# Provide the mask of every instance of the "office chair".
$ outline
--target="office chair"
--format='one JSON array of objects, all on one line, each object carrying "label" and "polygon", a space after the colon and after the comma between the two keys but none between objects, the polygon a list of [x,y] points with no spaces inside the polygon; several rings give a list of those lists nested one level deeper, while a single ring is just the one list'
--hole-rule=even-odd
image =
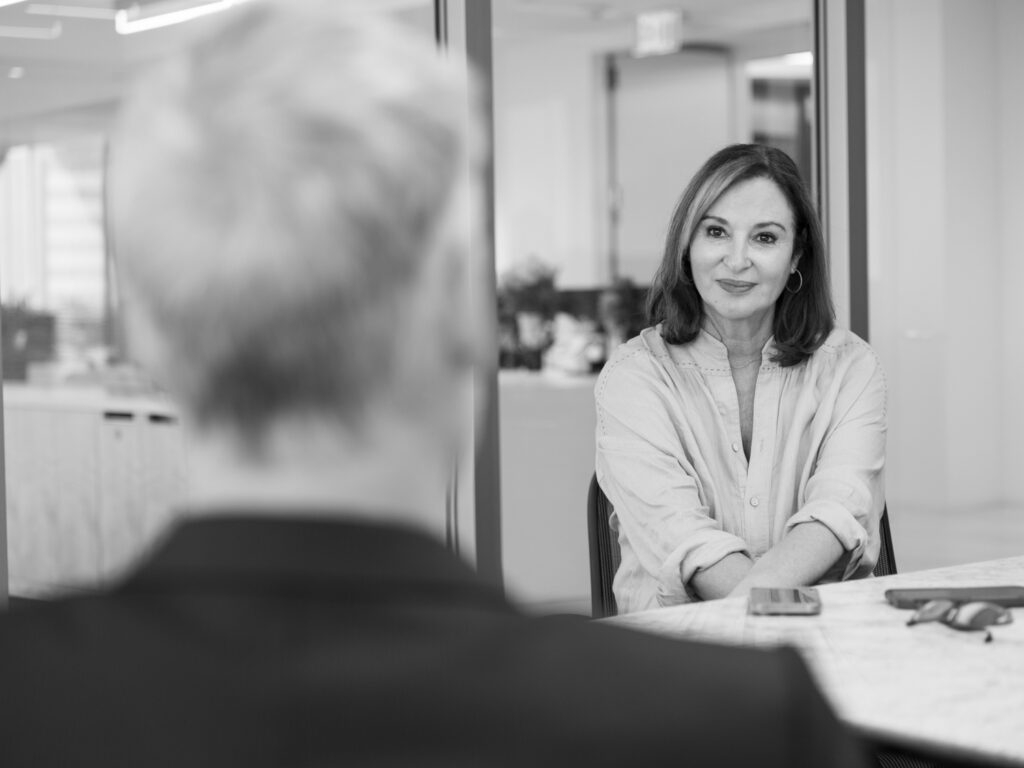
[{"label": "office chair", "polygon": [[588,511],[587,515],[590,561],[592,612],[593,618],[603,618],[617,615],[617,608],[612,588],[613,580],[621,560],[621,555],[618,539],[610,529],[610,516],[612,512],[612,506],[600,487],[595,474],[591,478],[588,496]]},{"label": "office chair", "polygon": [[[618,540],[611,530],[609,520],[613,508],[599,485],[595,474],[591,479],[588,494],[587,518],[590,559],[592,614],[593,618],[603,618],[617,615],[617,608],[612,588],[613,580],[621,559],[621,555]],[[875,576],[893,575],[897,573],[888,514],[886,505],[880,520],[880,531],[881,545],[878,560],[873,572]]]},{"label": "office chair", "polygon": [[892,537],[888,515],[887,506],[885,504],[879,525],[881,543],[878,560],[873,570],[873,575],[879,576],[896,575],[897,569],[892,541]]}]

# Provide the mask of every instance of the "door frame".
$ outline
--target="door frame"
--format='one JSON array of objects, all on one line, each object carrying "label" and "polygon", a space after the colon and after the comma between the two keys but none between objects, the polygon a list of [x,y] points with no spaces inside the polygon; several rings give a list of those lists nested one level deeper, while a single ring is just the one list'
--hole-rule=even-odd
[{"label": "door frame", "polygon": [[867,341],[870,329],[868,271],[866,74],[865,0],[814,0],[814,74],[813,89],[817,121],[815,161],[816,193],[830,260],[830,271],[838,325],[848,328]]},{"label": "door frame", "polygon": [[[456,471],[447,511],[449,543],[455,551],[475,565],[479,575],[495,587],[503,588],[501,520],[498,365],[496,311],[479,321],[487,323],[486,333],[494,353],[481,362],[475,371],[474,397],[483,401],[474,404],[475,424],[475,449]],[[492,44],[491,0],[434,0],[438,46],[465,63],[475,74],[479,97],[479,111],[486,149],[481,189],[483,220],[472,245],[473,261],[472,289],[485,292],[480,298],[482,307],[496,308],[494,173],[493,163]]]}]

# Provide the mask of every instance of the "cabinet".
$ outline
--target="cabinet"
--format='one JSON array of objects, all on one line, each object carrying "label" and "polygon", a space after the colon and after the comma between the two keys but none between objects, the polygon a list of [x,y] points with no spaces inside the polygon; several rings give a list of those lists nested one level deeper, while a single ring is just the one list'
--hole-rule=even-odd
[{"label": "cabinet", "polygon": [[576,612],[590,614],[589,547],[586,520],[587,491],[594,468],[596,418],[593,391],[597,377],[511,371],[501,371],[499,378],[502,522],[502,547],[505,584],[511,598],[538,613]]},{"label": "cabinet", "polygon": [[9,573],[11,594],[27,596],[94,588],[120,575],[136,555],[158,536],[175,505],[184,497],[186,477],[186,460],[180,427],[170,404],[151,398],[112,397],[98,391],[46,389],[8,385],[4,389]]}]

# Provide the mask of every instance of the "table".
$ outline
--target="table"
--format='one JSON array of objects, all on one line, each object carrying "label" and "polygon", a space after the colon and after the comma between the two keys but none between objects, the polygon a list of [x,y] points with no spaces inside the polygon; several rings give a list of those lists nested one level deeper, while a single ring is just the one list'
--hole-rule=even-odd
[{"label": "table", "polygon": [[890,588],[1024,584],[1024,557],[1012,558],[821,586],[823,610],[817,617],[781,617],[747,616],[745,598],[731,598],[637,613],[606,620],[616,625],[682,638],[761,646],[789,644],[799,649],[842,719],[865,734],[912,747],[977,754],[1010,765],[1024,765],[1024,609],[1013,609],[1014,623],[993,629],[994,642],[984,643],[983,633],[958,632],[937,623],[906,627],[909,611],[894,609],[885,602],[883,592]]}]

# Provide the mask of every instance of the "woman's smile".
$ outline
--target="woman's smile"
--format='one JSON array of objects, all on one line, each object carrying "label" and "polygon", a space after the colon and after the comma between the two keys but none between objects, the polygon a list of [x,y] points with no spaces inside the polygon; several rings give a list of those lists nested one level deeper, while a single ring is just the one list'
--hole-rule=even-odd
[{"label": "woman's smile", "polygon": [[727,279],[718,279],[717,282],[722,289],[731,294],[744,294],[756,287],[757,283],[746,281]]}]

